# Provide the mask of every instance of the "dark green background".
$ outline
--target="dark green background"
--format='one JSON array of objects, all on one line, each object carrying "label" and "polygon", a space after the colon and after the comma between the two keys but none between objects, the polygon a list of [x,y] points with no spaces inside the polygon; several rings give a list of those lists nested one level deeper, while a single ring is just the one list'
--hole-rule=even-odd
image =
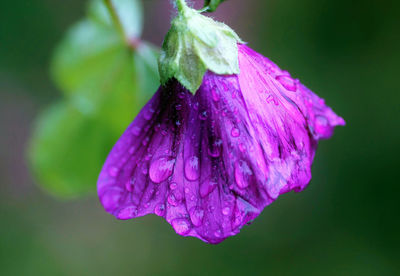
[{"label": "dark green background", "polygon": [[[346,120],[348,126],[338,128],[333,138],[320,143],[313,169],[313,179],[309,187],[301,194],[287,193],[266,209],[252,225],[244,227],[240,234],[225,241],[219,245],[208,245],[194,238],[183,238],[175,234],[170,226],[162,220],[153,216],[122,222],[105,213],[95,195],[72,201],[60,201],[50,196],[36,186],[29,172],[25,152],[35,115],[61,95],[50,79],[48,67],[53,49],[63,36],[66,29],[84,15],[85,1],[71,0],[37,0],[33,1],[2,1],[0,7],[0,275],[304,275],[396,275],[400,274],[399,257],[399,153],[400,87],[399,83],[400,41],[398,15],[399,1],[289,0],[227,0],[213,16],[231,25],[251,47],[267,56],[289,71],[325,99],[334,110]],[[145,0],[145,25],[144,38],[157,45],[161,44],[173,13],[168,0]]]}]

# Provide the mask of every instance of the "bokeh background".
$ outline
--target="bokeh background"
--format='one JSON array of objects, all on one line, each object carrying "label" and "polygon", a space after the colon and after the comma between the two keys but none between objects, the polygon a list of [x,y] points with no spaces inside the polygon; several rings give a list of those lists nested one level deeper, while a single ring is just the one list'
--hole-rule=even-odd
[{"label": "bokeh background", "polygon": [[[290,193],[282,196],[256,219],[252,225],[244,227],[239,235],[230,238],[218,245],[208,245],[194,238],[183,238],[175,234],[172,228],[160,218],[152,216],[126,221],[118,221],[104,211],[94,193],[71,200],[62,200],[49,194],[37,184],[30,170],[26,154],[35,119],[48,105],[62,98],[61,93],[50,77],[49,66],[55,48],[71,25],[85,16],[86,2],[79,0],[38,0],[34,1],[2,1],[0,7],[0,275],[316,275],[400,275],[399,213],[400,95],[399,87],[400,39],[398,16],[399,1],[291,0],[228,0],[211,16],[232,26],[251,47],[269,57],[324,98],[333,109],[346,120],[348,126],[337,128],[332,140],[320,142],[313,169],[313,178],[309,187],[300,194]],[[142,38],[160,46],[174,13],[168,0],[144,0],[144,29]],[[194,4],[199,7],[203,4],[198,0]]]}]

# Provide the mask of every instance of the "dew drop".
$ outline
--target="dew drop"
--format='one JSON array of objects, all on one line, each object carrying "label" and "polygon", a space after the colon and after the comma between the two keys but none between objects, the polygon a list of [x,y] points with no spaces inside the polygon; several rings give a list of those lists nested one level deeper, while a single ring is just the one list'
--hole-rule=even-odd
[{"label": "dew drop", "polygon": [[180,193],[176,190],[175,191],[170,193],[167,199],[168,203],[173,206],[178,206],[181,201],[182,197]]},{"label": "dew drop", "polygon": [[208,152],[209,156],[214,157],[212,158],[216,158],[220,156],[220,148],[218,147],[211,147],[213,148],[208,148]]},{"label": "dew drop", "polygon": [[145,146],[147,145],[149,141],[149,137],[146,137],[144,140],[143,138],[142,145]]},{"label": "dew drop", "polygon": [[205,120],[206,120],[208,116],[207,111],[204,111],[199,114],[199,119],[204,121]]},{"label": "dew drop", "polygon": [[134,188],[134,185],[135,179],[132,178],[132,179],[128,181],[125,183],[125,187],[128,192],[132,192]]},{"label": "dew drop", "polygon": [[295,92],[297,90],[297,86],[296,81],[293,80],[290,76],[284,75],[280,75],[275,78],[282,84],[283,88],[284,86],[287,90]]},{"label": "dew drop", "polygon": [[160,203],[156,205],[154,211],[155,214],[159,216],[164,216],[166,210],[165,209],[165,204],[161,203]]},{"label": "dew drop", "polygon": [[268,96],[266,100],[268,103],[272,103],[276,105],[279,105],[279,103],[276,98],[272,95],[271,94],[269,95]]},{"label": "dew drop", "polygon": [[153,110],[155,109],[149,108],[148,108],[144,110],[144,115],[143,115],[146,120],[150,120],[152,117],[155,111]]},{"label": "dew drop", "polygon": [[122,209],[118,212],[117,217],[118,219],[123,220],[131,219],[135,217],[137,213],[137,208],[134,206],[130,206]]},{"label": "dew drop", "polygon": [[118,168],[113,166],[113,168],[112,166],[109,170],[109,174],[111,177],[115,177],[117,176],[119,171]]},{"label": "dew drop", "polygon": [[185,235],[189,233],[191,229],[191,227],[190,223],[187,219],[183,218],[179,218],[172,220],[172,222],[171,223],[173,227],[177,234],[181,235]]},{"label": "dew drop", "polygon": [[254,174],[253,173],[251,169],[250,169],[246,161],[242,160],[241,160],[235,163],[235,179],[237,184],[239,188],[243,189],[246,188],[249,184],[250,177]]},{"label": "dew drop", "polygon": [[229,215],[230,211],[230,208],[228,207],[226,207],[222,209],[223,216],[224,215],[226,215],[224,216]]},{"label": "dew drop", "polygon": [[238,145],[240,151],[243,153],[246,151],[246,148],[244,144],[243,143],[239,143],[239,147]]},{"label": "dew drop", "polygon": [[139,136],[141,132],[141,128],[137,126],[135,126],[132,128],[132,132],[135,136]]},{"label": "dew drop", "polygon": [[166,180],[168,177],[172,175],[173,169],[175,163],[175,159],[168,157],[161,157],[152,162],[150,166],[149,173],[150,178],[153,182],[157,184],[162,182]]},{"label": "dew drop", "polygon": [[200,174],[199,173],[199,161],[197,156],[191,156],[185,163],[185,174],[186,178],[190,181],[195,181],[199,178]]},{"label": "dew drop", "polygon": [[195,206],[191,208],[189,212],[191,221],[192,221],[193,225],[197,227],[202,225],[204,216],[204,211],[202,208]]},{"label": "dew drop", "polygon": [[176,110],[182,110],[182,105],[181,104],[177,104],[175,107]]},{"label": "dew drop", "polygon": [[146,165],[145,164],[142,168],[142,174],[147,175],[148,171],[148,169]]},{"label": "dew drop", "polygon": [[169,187],[171,190],[175,190],[177,187],[178,186],[176,182],[171,182],[173,183],[170,183]]},{"label": "dew drop", "polygon": [[221,230],[218,229],[218,231],[217,229],[214,233],[215,237],[217,237],[218,238],[222,236],[222,234]]},{"label": "dew drop", "polygon": [[220,97],[216,89],[214,87],[211,92],[212,92],[212,99],[216,102],[218,102],[220,99]]},{"label": "dew drop", "polygon": [[133,154],[135,151],[135,147],[133,146],[129,148],[128,152],[129,154]]},{"label": "dew drop", "polygon": [[106,211],[111,211],[115,209],[119,204],[119,200],[121,199],[122,195],[121,191],[112,189],[109,189],[100,196],[100,200]]},{"label": "dew drop", "polygon": [[316,117],[316,123],[320,126],[324,126],[324,127],[328,125],[328,119],[326,117],[319,115],[317,116]]},{"label": "dew drop", "polygon": [[206,180],[206,181],[201,184],[200,187],[200,195],[203,199],[204,198],[209,195],[209,194],[213,192],[217,185],[217,183]]},{"label": "dew drop", "polygon": [[233,127],[231,131],[232,138],[233,137],[239,137],[240,135],[240,130],[238,128],[234,127]]}]

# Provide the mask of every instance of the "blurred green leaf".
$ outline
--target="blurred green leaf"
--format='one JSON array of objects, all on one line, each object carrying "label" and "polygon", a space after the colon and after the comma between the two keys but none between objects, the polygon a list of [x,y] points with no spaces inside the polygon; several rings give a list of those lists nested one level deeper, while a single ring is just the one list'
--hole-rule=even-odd
[{"label": "blurred green leaf", "polygon": [[[142,8],[140,0],[92,0],[89,5],[88,12],[89,17],[96,22],[106,26],[110,26],[114,25],[116,19],[119,22],[117,28],[121,27],[126,39],[136,38],[140,36],[143,26]],[[112,9],[113,13],[109,13],[109,9]],[[114,15],[116,18],[112,19]]]},{"label": "blurred green leaf", "polygon": [[[31,166],[40,185],[53,194],[63,197],[73,197],[96,191],[97,178],[107,153],[140,109],[156,90],[159,83],[158,79],[157,60],[158,50],[152,46],[137,39],[134,45],[129,44],[118,30],[116,25],[109,20],[108,10],[102,1],[93,0],[89,6],[89,18],[83,20],[72,27],[55,51],[51,69],[54,80],[65,96],[65,100],[44,112],[38,119],[31,143],[30,154]],[[125,4],[128,12],[135,1],[123,1],[114,1],[120,9]],[[127,22],[132,22],[138,19],[129,19],[128,13],[121,13]],[[130,15],[135,17],[137,12]],[[129,32],[133,34],[133,27]]]},{"label": "blurred green leaf", "polygon": [[54,195],[65,197],[73,197],[82,194],[95,191],[95,178],[101,168],[102,163],[115,138],[112,131],[106,128],[104,124],[98,119],[85,116],[74,107],[66,102],[63,102],[53,105],[41,114],[36,123],[36,128],[31,141],[30,161],[34,172],[42,187]]}]

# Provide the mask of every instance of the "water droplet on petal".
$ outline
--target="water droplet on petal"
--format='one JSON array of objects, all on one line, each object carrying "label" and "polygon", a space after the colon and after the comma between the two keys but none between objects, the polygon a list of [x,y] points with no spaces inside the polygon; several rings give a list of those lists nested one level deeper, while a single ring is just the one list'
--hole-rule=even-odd
[{"label": "water droplet on petal", "polygon": [[199,119],[204,121],[205,120],[206,120],[208,116],[207,111],[204,111],[199,114]]},{"label": "water droplet on petal", "polygon": [[268,103],[272,103],[276,105],[279,105],[279,103],[276,98],[272,95],[268,95],[267,99],[266,100]]},{"label": "water droplet on petal", "polygon": [[144,115],[143,115],[146,120],[150,120],[152,117],[155,111],[155,110],[151,108],[148,108],[144,110]]},{"label": "water droplet on petal", "polygon": [[230,208],[228,207],[226,207],[222,209],[223,216],[224,215],[229,215],[230,211]]},{"label": "water droplet on petal", "polygon": [[141,128],[137,126],[135,126],[132,128],[132,132],[135,136],[139,136],[141,132]]},{"label": "water droplet on petal", "polygon": [[118,219],[123,220],[131,219],[135,217],[137,213],[137,209],[136,206],[130,206],[122,209],[118,212],[117,217]]},{"label": "water droplet on petal", "polygon": [[186,178],[190,181],[195,181],[199,178],[200,174],[199,173],[199,161],[197,156],[191,156],[185,163],[185,174]]},{"label": "water droplet on petal", "polygon": [[134,188],[134,185],[135,179],[132,178],[132,179],[126,182],[125,187],[128,192],[132,192]]},{"label": "water droplet on petal", "polygon": [[143,175],[147,175],[148,173],[148,167],[145,165],[143,166],[141,171]]},{"label": "water droplet on petal", "polygon": [[237,184],[239,188],[243,189],[247,187],[249,184],[250,178],[253,174],[252,170],[249,167],[246,161],[242,160],[241,160],[235,163],[235,179]]},{"label": "water droplet on petal", "polygon": [[220,148],[216,146],[214,147],[208,148],[208,154],[212,157],[216,158],[220,156]]},{"label": "water droplet on petal", "polygon": [[116,177],[117,176],[119,171],[117,167],[111,167],[109,170],[109,175],[113,177]]},{"label": "water droplet on petal", "polygon": [[217,238],[221,237],[222,235],[221,229],[220,231],[219,229],[215,231],[214,234]]},{"label": "water droplet on petal", "polygon": [[183,218],[179,218],[172,220],[172,222],[171,223],[173,227],[177,234],[181,235],[185,235],[189,233],[191,229],[191,227],[190,223],[187,219]]},{"label": "water droplet on petal", "polygon": [[239,137],[240,135],[240,130],[238,128],[234,127],[233,127],[231,131],[232,138],[233,137]]},{"label": "water droplet on petal", "polygon": [[181,194],[178,190],[174,190],[174,191],[170,193],[167,199],[168,203],[173,206],[175,206],[175,207],[179,205],[182,199],[182,195]]},{"label": "water droplet on petal", "polygon": [[175,163],[175,159],[168,157],[161,157],[152,162],[150,166],[149,173],[150,179],[155,183],[160,183],[164,181],[170,176],[172,175],[173,169]]},{"label": "water droplet on petal", "polygon": [[243,143],[239,143],[239,149],[243,154],[246,150],[246,148],[244,144]]},{"label": "water droplet on petal", "polygon": [[324,126],[324,127],[328,125],[328,119],[326,117],[319,115],[317,116],[316,117],[316,123],[320,126]]},{"label": "water droplet on petal", "polygon": [[206,180],[206,181],[201,184],[200,187],[200,196],[204,198],[204,197],[208,196],[211,192],[213,192],[217,185],[217,183]]},{"label": "water droplet on petal", "polygon": [[191,220],[193,224],[193,225],[197,227],[202,225],[203,221],[204,214],[204,210],[202,208],[195,206],[191,208],[189,212]]},{"label": "water droplet on petal", "polygon": [[220,99],[220,97],[216,89],[214,87],[211,92],[212,92],[212,99],[216,102],[218,102]]},{"label": "water droplet on petal", "polygon": [[176,182],[172,182],[169,186],[171,190],[175,190],[177,187],[178,186]]},{"label": "water droplet on petal", "polygon": [[165,204],[161,203],[160,203],[156,205],[154,211],[155,214],[159,216],[164,216],[165,212],[166,212],[165,208]]},{"label": "water droplet on petal", "polygon": [[182,105],[181,104],[177,104],[175,107],[176,110],[182,110]]},{"label": "water droplet on petal", "polygon": [[121,199],[122,193],[122,192],[118,190],[110,189],[105,192],[100,196],[100,200],[106,211],[111,211],[115,209],[119,204],[119,200]]},{"label": "water droplet on petal", "polygon": [[149,141],[149,137],[147,137],[143,139],[142,144],[144,146],[146,146],[147,145]]},{"label": "water droplet on petal", "polygon": [[284,75],[279,75],[281,76],[277,76],[276,78],[287,90],[295,92],[297,90],[297,86],[296,81],[293,80],[290,76]]},{"label": "water droplet on petal", "polygon": [[133,154],[135,151],[135,147],[133,146],[129,148],[128,152],[129,154]]}]

